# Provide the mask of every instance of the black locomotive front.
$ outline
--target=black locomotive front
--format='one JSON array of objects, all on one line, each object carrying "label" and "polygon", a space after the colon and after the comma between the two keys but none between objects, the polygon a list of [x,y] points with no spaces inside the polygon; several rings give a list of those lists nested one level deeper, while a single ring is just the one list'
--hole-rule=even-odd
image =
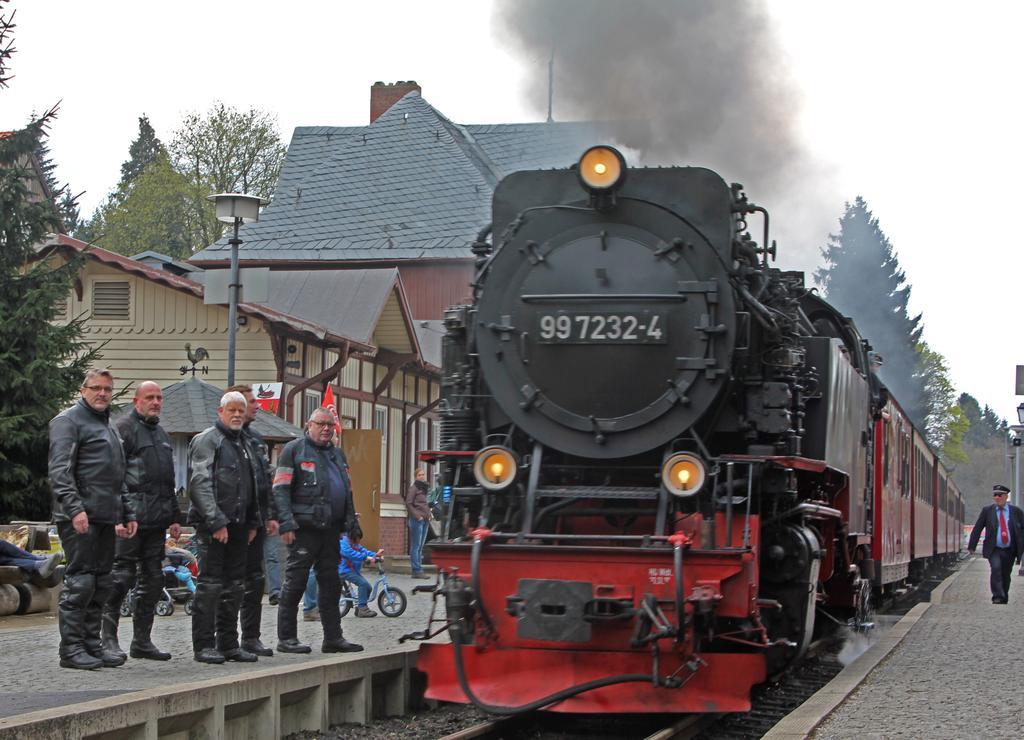
[{"label": "black locomotive front", "polygon": [[[502,180],[494,195],[495,252],[478,275],[476,308],[471,328],[480,371],[495,404],[483,409],[487,429],[513,426],[547,447],[587,459],[625,458],[657,449],[708,417],[727,382],[736,332],[735,306],[725,267],[730,257],[732,219],[730,190],[718,176],[706,169],[630,169],[628,180],[588,193],[576,171],[521,172]],[[666,192],[678,193],[678,203],[664,203]]]}]

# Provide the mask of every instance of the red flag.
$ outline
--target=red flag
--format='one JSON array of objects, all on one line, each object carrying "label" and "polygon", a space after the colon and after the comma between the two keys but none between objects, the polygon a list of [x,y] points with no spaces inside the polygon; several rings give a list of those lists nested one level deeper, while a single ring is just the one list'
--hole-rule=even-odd
[{"label": "red flag", "polygon": [[338,435],[342,435],[342,430],[335,402],[332,386],[328,383],[323,397],[321,409],[322,408],[328,409],[330,411],[335,423],[335,428]]}]

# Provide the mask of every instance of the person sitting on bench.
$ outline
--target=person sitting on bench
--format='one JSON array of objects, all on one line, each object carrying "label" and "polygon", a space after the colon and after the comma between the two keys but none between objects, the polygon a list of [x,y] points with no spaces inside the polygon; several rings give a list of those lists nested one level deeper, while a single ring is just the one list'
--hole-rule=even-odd
[{"label": "person sitting on bench", "polygon": [[62,559],[62,553],[56,553],[46,556],[33,554],[5,540],[0,539],[0,566],[16,566],[25,571],[31,583],[41,586],[56,586],[56,581],[50,582],[56,570]]}]

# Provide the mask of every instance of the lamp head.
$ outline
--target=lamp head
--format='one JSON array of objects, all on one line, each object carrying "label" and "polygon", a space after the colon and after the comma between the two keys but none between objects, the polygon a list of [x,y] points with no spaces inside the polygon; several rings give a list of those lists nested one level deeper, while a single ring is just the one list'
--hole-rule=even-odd
[{"label": "lamp head", "polygon": [[215,203],[217,220],[227,224],[233,224],[237,221],[244,224],[259,221],[259,208],[268,204],[270,200],[257,196],[238,193],[220,193],[207,196],[207,200]]}]

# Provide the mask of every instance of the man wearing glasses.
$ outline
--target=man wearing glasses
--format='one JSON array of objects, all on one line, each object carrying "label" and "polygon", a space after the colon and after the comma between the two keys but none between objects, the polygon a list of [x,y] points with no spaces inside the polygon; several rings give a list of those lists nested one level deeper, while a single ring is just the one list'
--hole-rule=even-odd
[{"label": "man wearing glasses", "polygon": [[1003,485],[994,485],[993,490],[993,504],[983,507],[969,538],[968,549],[973,554],[984,529],[986,536],[983,545],[983,555],[989,562],[991,571],[990,586],[993,604],[1007,604],[1012,572],[1012,565],[1015,560],[1019,561],[1024,553],[1024,511],[1008,503],[1009,488]]},{"label": "man wearing glasses", "polygon": [[101,616],[103,606],[110,596],[114,584],[111,572],[115,553],[115,525],[123,525],[123,537],[135,536],[137,525],[125,482],[126,465],[121,439],[109,420],[109,407],[113,398],[114,378],[108,370],[88,370],[80,390],[81,397],[75,405],[56,416],[49,424],[49,478],[53,494],[53,512],[67,563],[63,588],[58,605],[58,622],[61,639],[59,653],[61,667],[90,670],[102,667],[116,667],[124,663],[125,657],[105,649],[101,639]]},{"label": "man wearing glasses", "polygon": [[288,548],[285,578],[278,609],[278,651],[288,653],[309,653],[312,647],[297,640],[297,608],[306,586],[310,566],[314,567],[319,591],[319,608],[324,638],[321,649],[324,653],[361,651],[363,647],[343,639],[339,609],[340,583],[338,568],[340,560],[339,539],[355,525],[355,513],[347,462],[343,452],[332,444],[336,422],[330,410],[322,407],[312,413],[304,437],[288,443],[281,452],[273,482],[273,493],[282,541]]}]

